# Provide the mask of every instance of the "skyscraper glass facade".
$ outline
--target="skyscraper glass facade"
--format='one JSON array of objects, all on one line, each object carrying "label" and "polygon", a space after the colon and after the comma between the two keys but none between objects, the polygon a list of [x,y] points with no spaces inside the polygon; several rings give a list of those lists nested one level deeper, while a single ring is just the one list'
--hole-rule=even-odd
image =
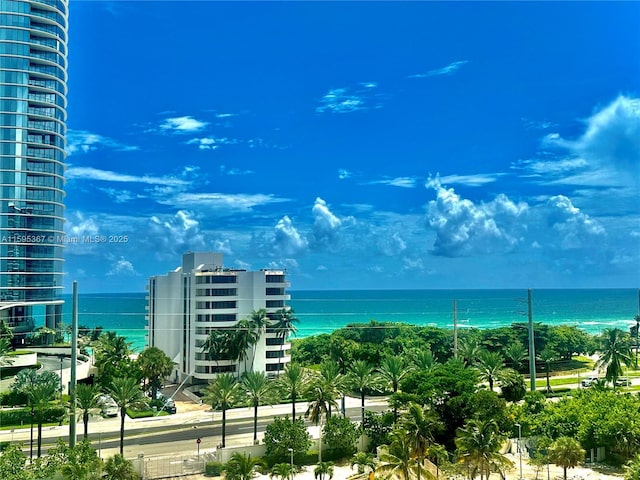
[{"label": "skyscraper glass facade", "polygon": [[63,214],[67,88],[67,32],[68,0],[0,0],[0,318],[4,318],[18,332],[33,329],[33,310],[36,305],[44,305],[47,327],[57,327],[61,314]]}]

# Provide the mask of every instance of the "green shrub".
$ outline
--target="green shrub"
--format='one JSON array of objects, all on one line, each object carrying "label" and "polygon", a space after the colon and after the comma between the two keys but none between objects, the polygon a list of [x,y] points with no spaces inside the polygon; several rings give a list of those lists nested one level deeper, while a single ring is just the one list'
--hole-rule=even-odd
[{"label": "green shrub", "polygon": [[164,411],[158,411],[154,412],[153,410],[144,410],[138,411],[130,409],[127,409],[126,414],[132,419],[142,418],[146,418],[156,416],[165,416],[170,414]]},{"label": "green shrub", "polygon": [[224,465],[222,463],[218,462],[207,462],[205,465],[205,475],[208,476],[221,476],[222,474],[223,469]]},{"label": "green shrub", "polygon": [[[21,408],[23,409],[5,410],[0,411],[0,425],[5,426],[23,426],[30,425],[32,419],[30,408]],[[35,412],[36,417],[34,421],[36,424],[38,420],[38,415],[42,420],[42,424],[60,423],[63,421],[66,415],[66,409],[62,407],[51,407]]]},{"label": "green shrub", "polygon": [[12,390],[4,393],[0,395],[0,405],[12,407],[26,405],[28,401],[26,394],[22,393],[18,393]]}]

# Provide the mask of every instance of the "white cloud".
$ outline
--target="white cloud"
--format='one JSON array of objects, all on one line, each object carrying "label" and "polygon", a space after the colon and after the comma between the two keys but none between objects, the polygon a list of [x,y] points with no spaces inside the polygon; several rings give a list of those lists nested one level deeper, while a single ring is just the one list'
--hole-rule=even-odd
[{"label": "white cloud", "polygon": [[637,195],[640,184],[640,99],[620,95],[613,102],[597,111],[585,121],[585,132],[575,140],[564,139],[558,132],[547,134],[542,141],[543,147],[556,152],[545,151],[540,153],[541,158],[517,162],[515,166],[540,177],[542,182],[553,184],[575,185],[587,187],[621,187],[619,194],[623,196]]},{"label": "white cloud", "polygon": [[214,241],[213,246],[213,250],[217,252],[220,252],[226,255],[232,255],[233,253],[232,249],[230,245],[230,241],[229,239],[226,239],[222,240],[218,240]]},{"label": "white cloud", "polygon": [[77,130],[69,129],[66,136],[67,142],[66,150],[68,156],[78,153],[88,153],[103,148],[119,151],[137,151],[140,147],[123,144],[110,138],[97,134],[82,130]]},{"label": "white cloud", "polygon": [[108,276],[127,276],[125,277],[137,276],[138,274],[134,268],[133,264],[128,260],[121,256],[117,261],[113,262],[110,269],[107,273]]},{"label": "white cloud", "polygon": [[68,212],[65,218],[64,230],[66,236],[80,237],[88,235],[95,235],[99,233],[99,228],[93,217],[86,218],[82,212]]},{"label": "white cloud", "polygon": [[454,257],[496,253],[506,253],[534,245],[552,251],[562,251],[584,249],[592,246],[594,242],[601,241],[605,234],[604,226],[575,207],[567,197],[559,195],[549,198],[546,202],[532,206],[523,202],[515,203],[502,193],[489,202],[475,203],[468,199],[463,199],[451,189],[444,188],[437,178],[428,180],[426,186],[436,191],[437,199],[429,202],[427,209],[427,222],[437,235],[432,248],[435,255]]},{"label": "white cloud", "polygon": [[435,76],[445,75],[449,75],[455,72],[468,62],[466,59],[462,61],[457,61],[453,62],[446,66],[437,69],[429,70],[428,72],[419,74],[409,75],[408,78],[423,78]]},{"label": "white cloud", "polygon": [[338,178],[342,180],[348,178],[352,176],[351,172],[345,169],[339,169],[338,172]]},{"label": "white cloud", "polygon": [[378,184],[398,187],[405,188],[415,188],[417,183],[417,178],[413,177],[398,177],[396,178],[379,180],[368,182],[368,184]]},{"label": "white cloud", "polygon": [[136,199],[141,197],[134,194],[128,190],[120,190],[112,188],[100,188],[99,190],[107,194],[115,203],[119,204],[126,203],[130,201]]},{"label": "white cloud", "polygon": [[500,173],[490,173],[486,174],[462,175],[450,175],[439,178],[442,184],[460,184],[472,187],[479,187],[496,181],[506,174]]},{"label": "white cloud", "polygon": [[184,180],[172,177],[157,177],[144,175],[140,176],[119,173],[111,171],[98,169],[91,167],[72,167],[67,170],[65,175],[67,179],[75,179],[92,180],[114,182],[137,183],[160,185],[168,185],[170,186],[185,185],[189,183]]},{"label": "white cloud", "polygon": [[295,255],[305,251],[308,245],[307,241],[297,230],[288,216],[285,216],[279,220],[274,229],[273,248],[274,253],[279,256],[284,256]]},{"label": "white cloud", "polygon": [[217,149],[222,145],[236,144],[239,142],[235,139],[231,139],[224,137],[205,137],[201,138],[195,138],[191,139],[186,142],[188,144],[193,144],[198,145],[199,150],[213,150]]},{"label": "white cloud", "polygon": [[394,232],[390,235],[386,235],[381,237],[378,243],[378,247],[381,252],[388,256],[394,256],[399,254],[403,252],[407,249],[407,243],[401,236],[398,232]]},{"label": "white cloud", "polygon": [[200,131],[208,125],[208,122],[200,121],[190,116],[184,116],[180,117],[166,118],[160,126],[160,130],[176,133],[190,133]]},{"label": "white cloud", "polygon": [[230,214],[236,212],[242,211],[246,212],[251,210],[256,207],[276,203],[280,203],[289,201],[288,199],[280,198],[270,194],[237,194],[215,193],[204,192],[202,193],[192,193],[182,192],[174,196],[166,198],[159,198],[157,201],[162,204],[191,207],[201,207]]},{"label": "white cloud", "polygon": [[330,211],[325,201],[319,197],[317,197],[312,208],[312,213],[314,221],[312,228],[314,243],[324,243],[332,239],[340,228],[342,221]]},{"label": "white cloud", "polygon": [[193,212],[185,210],[179,210],[172,216],[164,216],[154,215],[149,219],[147,240],[151,245],[151,252],[154,252],[157,258],[162,259],[174,260],[187,251],[197,251],[206,249],[206,244],[204,236],[200,229],[200,224]]},{"label": "white cloud", "polygon": [[322,97],[320,101],[321,105],[316,108],[316,113],[323,113],[327,112],[336,113],[350,113],[358,110],[362,110],[366,108],[364,99],[360,96],[352,93],[346,88],[338,88],[329,90],[329,92]]}]

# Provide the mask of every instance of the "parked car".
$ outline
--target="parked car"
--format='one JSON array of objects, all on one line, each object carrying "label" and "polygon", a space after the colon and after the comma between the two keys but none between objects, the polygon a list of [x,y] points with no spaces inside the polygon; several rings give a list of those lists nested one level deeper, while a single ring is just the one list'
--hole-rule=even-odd
[{"label": "parked car", "polygon": [[628,386],[631,384],[629,380],[625,378],[618,378],[615,383],[615,385],[619,387],[624,386]]},{"label": "parked car", "polygon": [[164,403],[163,410],[171,414],[175,414],[177,410],[176,407],[175,402],[174,400],[170,398],[165,398]]},{"label": "parked car", "polygon": [[598,383],[599,381],[598,377],[596,376],[589,376],[581,381],[581,385],[584,387],[589,387]]},{"label": "parked car", "polygon": [[101,406],[101,411],[102,415],[106,416],[113,417],[118,415],[119,409],[117,404],[111,396],[104,394],[99,397],[99,401]]}]

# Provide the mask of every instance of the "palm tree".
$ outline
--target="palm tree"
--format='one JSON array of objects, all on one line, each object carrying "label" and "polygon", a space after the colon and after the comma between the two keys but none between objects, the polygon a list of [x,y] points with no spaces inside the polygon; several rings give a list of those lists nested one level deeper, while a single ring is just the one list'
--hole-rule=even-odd
[{"label": "palm tree", "polygon": [[504,357],[511,363],[512,367],[516,370],[520,370],[528,354],[526,349],[520,341],[514,341],[505,348],[503,350]]},{"label": "palm tree", "polygon": [[600,356],[595,366],[598,370],[605,370],[605,376],[606,380],[612,382],[615,389],[615,381],[625,374],[621,365],[631,366],[633,363],[630,343],[628,334],[619,329],[613,328],[604,329],[600,337],[601,345],[599,352]]},{"label": "palm tree", "polygon": [[440,479],[439,478],[439,471],[441,465],[449,460],[449,456],[447,451],[445,447],[441,445],[437,444],[432,444],[428,449],[427,454],[427,458],[435,465],[436,469],[436,480]]},{"label": "palm tree", "polygon": [[241,384],[246,394],[249,406],[253,406],[254,410],[254,443],[257,442],[258,407],[266,403],[271,404],[276,400],[274,385],[263,372],[248,372],[243,376]]},{"label": "palm tree", "polygon": [[257,476],[257,467],[263,465],[263,462],[258,458],[253,458],[249,455],[243,453],[235,452],[225,466],[225,476],[226,480],[251,480]]},{"label": "palm tree", "polygon": [[315,381],[307,392],[309,399],[307,411],[305,413],[305,417],[310,419],[315,425],[320,425],[319,432],[319,462],[322,462],[322,423],[323,417],[330,416],[330,410],[331,406],[338,408],[332,387],[323,381]]},{"label": "palm tree", "polygon": [[364,428],[365,404],[365,395],[368,390],[377,390],[380,384],[380,379],[371,365],[367,362],[363,360],[357,360],[349,367],[348,378],[349,384],[353,386],[360,394],[361,400],[361,424]]},{"label": "palm tree", "polygon": [[170,375],[173,368],[173,361],[163,351],[156,347],[148,347],[139,354],[137,361],[143,376],[143,379],[148,380],[148,384],[151,390],[151,398],[156,399],[158,390],[162,383],[162,379]]},{"label": "palm tree", "polygon": [[314,469],[314,478],[320,480],[324,480],[325,476],[328,476],[329,480],[333,478],[334,470],[334,466],[333,462],[319,462]]},{"label": "palm tree", "polygon": [[11,350],[11,343],[9,339],[0,337],[0,368],[5,366],[9,366],[13,364],[14,360],[7,356]]},{"label": "palm tree", "polygon": [[298,472],[297,466],[293,466],[289,463],[280,463],[273,465],[268,476],[272,479],[274,478],[278,478],[281,480],[292,480],[294,474]]},{"label": "palm tree", "polygon": [[[319,377],[317,377],[317,381],[323,384],[323,389],[328,396],[335,400],[337,397],[344,396],[346,389],[346,377],[341,372],[341,368],[338,362],[330,360],[326,360],[320,364]],[[332,414],[332,406],[338,407],[335,401],[328,404],[328,410],[327,415],[329,418]]]},{"label": "palm tree", "polygon": [[139,382],[136,378],[130,377],[116,377],[107,388],[108,392],[120,409],[121,422],[120,427],[120,454],[123,455],[125,420],[127,408],[138,408],[144,406],[143,395]]},{"label": "palm tree", "polygon": [[414,369],[421,371],[430,372],[438,362],[430,349],[421,349],[414,351],[410,354],[410,360]]},{"label": "palm tree", "polygon": [[252,353],[251,370],[253,370],[253,366],[255,361],[256,349],[257,343],[264,333],[266,328],[269,326],[269,318],[266,309],[262,308],[257,310],[253,310],[250,314],[249,320],[248,322],[255,338],[251,346],[252,348]]},{"label": "palm tree", "polygon": [[495,420],[489,420],[485,421],[477,420],[469,420],[465,427],[458,430],[455,442],[458,449],[458,453],[471,468],[472,478],[479,472],[481,480],[486,476],[487,480],[491,472],[503,471],[505,467],[512,467],[512,462],[499,452],[504,438],[499,434],[499,430]]},{"label": "palm tree", "polygon": [[231,330],[222,328],[213,328],[210,332],[208,337],[203,344],[201,348],[201,352],[206,354],[208,360],[212,360],[216,362],[216,364],[223,359],[231,359],[229,353],[229,348],[231,341]]},{"label": "palm tree", "polygon": [[547,346],[542,351],[539,355],[539,359],[545,363],[546,379],[546,391],[551,393],[550,376],[551,363],[555,360],[557,356],[555,352],[551,347]]},{"label": "palm tree", "polygon": [[[379,368],[378,369],[379,374],[382,381],[386,382],[387,386],[390,386],[394,394],[397,393],[400,382],[408,372],[412,371],[405,363],[401,357],[395,356],[397,357],[387,357],[383,359]],[[397,410],[397,405],[394,401],[393,413],[396,420],[398,415]]]},{"label": "palm tree", "polygon": [[101,405],[100,395],[101,395],[100,391],[96,385],[78,384],[76,388],[76,407],[82,414],[82,418],[84,426],[84,439],[88,439],[88,426],[90,414],[99,412]]},{"label": "palm tree", "polygon": [[567,480],[567,469],[576,467],[580,461],[584,460],[585,451],[577,440],[570,437],[558,437],[550,446],[548,452],[549,460],[553,463],[563,468],[564,480]]},{"label": "palm tree", "polygon": [[499,378],[501,372],[505,366],[502,356],[496,352],[490,352],[486,350],[482,350],[478,355],[478,359],[476,366],[480,374],[480,380],[488,382],[490,390],[493,391],[494,382]]},{"label": "palm tree", "polygon": [[[410,444],[412,452],[419,460],[420,466],[424,465],[429,448],[434,441],[434,433],[438,433],[443,430],[443,425],[436,413],[415,403],[411,403],[407,411],[401,421],[401,427],[405,434]],[[418,469],[418,478],[420,478],[421,469]]]},{"label": "palm tree", "polygon": [[29,385],[23,392],[26,394],[37,424],[37,457],[41,457],[42,435],[42,427],[44,420],[44,414],[51,401],[56,397],[56,394],[59,390],[59,386],[51,382],[40,382]]},{"label": "palm tree", "polygon": [[222,410],[222,430],[221,447],[225,448],[226,432],[226,411],[240,402],[242,394],[242,390],[240,385],[232,375],[228,373],[223,373],[215,377],[209,384],[205,390],[205,394],[203,401],[211,405],[213,410]]},{"label": "palm tree", "polygon": [[625,472],[624,476],[624,480],[640,480],[640,455],[636,455],[633,459],[628,461],[624,467]]},{"label": "palm tree", "polygon": [[281,356],[279,357],[278,372],[280,372],[281,360],[285,342],[289,335],[295,335],[297,331],[295,324],[299,322],[298,318],[295,317],[293,309],[289,308],[283,308],[275,311],[275,321],[269,326],[276,331],[277,337],[282,339],[281,348]]},{"label": "palm tree", "polygon": [[296,410],[295,405],[297,400],[306,389],[309,376],[304,368],[297,364],[291,364],[291,363],[286,366],[283,374],[279,376],[277,382],[286,397],[291,398],[292,408],[292,419],[295,420],[296,416]]},{"label": "palm tree", "polygon": [[368,467],[371,471],[375,470],[376,464],[375,459],[372,453],[364,452],[356,452],[352,457],[350,465],[352,468],[357,465],[357,473],[361,475],[365,473],[365,469]]},{"label": "palm tree", "polygon": [[[410,443],[407,437],[400,431],[395,431],[392,435],[392,441],[389,445],[380,447],[380,451],[379,458],[380,462],[374,472],[382,474],[385,478],[401,480],[410,480],[414,475],[417,476],[417,472],[421,467],[419,463],[413,457]],[[429,474],[425,469],[424,473],[428,476]]]},{"label": "palm tree", "polygon": [[458,351],[458,358],[462,359],[469,365],[474,364],[477,360],[480,353],[482,349],[478,341],[474,338],[468,338],[461,342]]},{"label": "palm tree", "polygon": [[[246,361],[249,356],[249,350],[252,349],[259,339],[259,335],[253,327],[250,321],[246,319],[241,319],[236,325],[233,337],[231,350],[236,353],[238,362],[244,362],[244,371],[247,371]],[[240,370],[238,367],[238,379],[240,375]]]},{"label": "palm tree", "polygon": [[115,454],[115,455],[107,459],[104,465],[104,473],[103,480],[138,480],[139,477],[135,470],[132,461],[125,459],[121,454]]}]

